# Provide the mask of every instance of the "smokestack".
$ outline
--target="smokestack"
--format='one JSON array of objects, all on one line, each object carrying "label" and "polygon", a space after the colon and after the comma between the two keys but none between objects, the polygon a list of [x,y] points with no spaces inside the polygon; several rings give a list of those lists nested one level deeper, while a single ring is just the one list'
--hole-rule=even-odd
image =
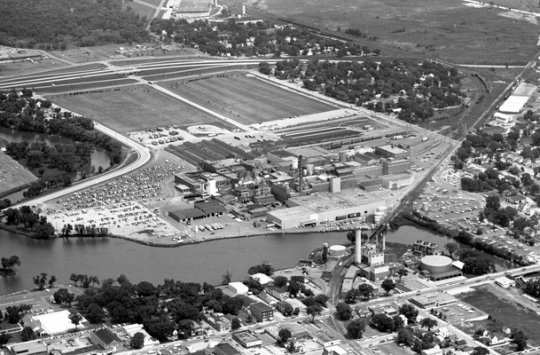
[{"label": "smokestack", "polygon": [[382,236],[383,237],[382,242],[382,249],[384,252],[385,248],[385,237],[386,233],[383,233]]},{"label": "smokestack", "polygon": [[359,229],[358,228],[355,232],[356,252],[355,260],[358,265],[359,263],[360,265],[362,256],[361,251],[362,246],[361,235],[361,230]]},{"label": "smokestack", "polygon": [[301,154],[298,158],[299,172],[299,192],[300,196],[303,196],[303,166],[302,162],[303,158]]},{"label": "smokestack", "polygon": [[376,241],[375,246],[378,247],[379,245],[379,233],[376,233]]}]

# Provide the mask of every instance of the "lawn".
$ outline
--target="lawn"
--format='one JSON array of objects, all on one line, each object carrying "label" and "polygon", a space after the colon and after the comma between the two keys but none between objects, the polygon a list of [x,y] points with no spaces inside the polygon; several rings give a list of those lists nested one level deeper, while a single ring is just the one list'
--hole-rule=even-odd
[{"label": "lawn", "polygon": [[0,152],[0,193],[6,192],[10,190],[20,186],[37,180],[37,177],[29,171],[27,170],[20,164],[9,156],[4,152]]},{"label": "lawn", "polygon": [[540,337],[540,327],[537,326],[540,324],[540,316],[533,310],[523,307],[518,304],[502,298],[495,294],[489,291],[489,287],[497,287],[495,286],[480,286],[476,291],[458,296],[461,300],[489,314],[496,323],[506,326],[512,329],[517,328],[523,330],[528,337],[530,343],[538,344]]},{"label": "lawn", "polygon": [[219,76],[204,77],[200,80],[189,82],[185,80],[179,80],[175,82],[170,82],[159,84],[173,92],[232,119],[246,125],[280,119],[300,115],[304,115],[333,110],[337,108],[291,92],[251,76],[247,76],[241,73],[232,73]]},{"label": "lawn", "polygon": [[[367,34],[367,38],[358,40],[359,44],[381,49],[383,55],[406,57],[416,56],[444,59],[458,63],[510,63],[527,61],[533,58],[536,50],[537,25],[530,23],[530,19],[518,19],[501,16],[508,12],[500,9],[476,8],[465,6],[461,0],[295,0],[266,0],[262,1],[242,0],[233,0],[256,6],[261,10],[306,24],[333,31],[355,28]],[[502,2],[521,3],[517,0],[498,0]]]},{"label": "lawn", "polygon": [[25,75],[34,72],[38,72],[60,68],[68,68],[68,64],[54,60],[49,59],[45,59],[38,62],[29,62],[29,61],[10,63],[0,63],[0,79],[7,76],[20,75]]},{"label": "lawn", "polygon": [[52,101],[62,107],[93,119],[121,133],[144,130],[166,125],[173,125],[188,126],[194,124],[221,124],[214,117],[147,87],[135,86],[122,87],[119,91],[113,91],[72,96],[66,95],[55,96]]}]

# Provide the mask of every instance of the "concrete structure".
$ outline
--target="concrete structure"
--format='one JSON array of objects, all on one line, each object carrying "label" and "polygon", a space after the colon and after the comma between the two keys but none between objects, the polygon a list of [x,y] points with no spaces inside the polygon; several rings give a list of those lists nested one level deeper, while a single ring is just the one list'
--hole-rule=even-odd
[{"label": "concrete structure", "polygon": [[219,332],[228,331],[231,329],[231,321],[226,317],[223,314],[219,313],[210,312],[206,314],[205,315],[205,321],[211,326]]},{"label": "concrete structure", "polygon": [[366,217],[375,213],[378,207],[384,206],[384,201],[367,193],[359,189],[351,189],[337,193],[322,193],[306,196],[291,197],[287,202],[290,208],[271,211],[267,213],[267,221],[270,223],[275,223],[278,228],[287,229],[294,228],[298,226],[312,226],[329,221],[337,221],[360,217]]},{"label": "concrete structure", "polygon": [[519,96],[514,96],[512,95],[500,106],[499,111],[503,113],[512,114],[518,114],[522,112],[529,101],[529,97]]},{"label": "concrete structure", "polygon": [[[76,327],[71,323],[69,317],[71,313],[67,310],[63,310],[58,312],[48,313],[31,317],[31,321],[40,324],[40,333],[45,333],[50,335],[54,335],[66,333]],[[83,318],[79,325],[79,329],[84,329],[89,322]]]},{"label": "concrete structure", "polygon": [[235,341],[243,346],[243,347],[248,348],[262,345],[262,341],[257,335],[247,331],[242,331],[244,332],[238,332],[233,334],[232,337]]},{"label": "concrete structure", "polygon": [[410,152],[406,150],[393,145],[385,145],[381,146],[375,147],[375,153],[385,158],[396,158],[394,159],[405,158],[410,157]]},{"label": "concrete structure", "polygon": [[438,292],[437,293],[415,296],[410,298],[409,301],[414,304],[424,309],[428,309],[446,306],[447,305],[452,304],[457,302],[456,298],[446,293]]},{"label": "concrete structure", "polygon": [[144,336],[144,344],[143,348],[151,347],[159,345],[159,341],[149,335],[144,328],[145,327],[141,324],[132,324],[125,326],[124,329],[130,338],[134,338],[132,337],[137,333],[142,333]]},{"label": "concrete structure", "polygon": [[7,347],[11,352],[17,355],[18,354],[30,355],[43,353],[44,354],[48,354],[48,346],[42,339],[35,340],[19,343],[8,344]]},{"label": "concrete structure", "polygon": [[228,284],[228,288],[236,294],[234,295],[245,295],[249,292],[249,288],[247,286],[240,282],[232,282]]},{"label": "concrete structure", "polygon": [[274,320],[273,315],[273,308],[269,307],[269,306],[259,302],[258,302],[251,304],[249,308],[250,312],[255,319],[259,322],[265,322]]},{"label": "concrete structure", "polygon": [[[383,161],[383,167],[382,174],[385,175],[398,174],[402,174],[408,172],[411,168],[411,161],[408,159],[398,159],[390,158]],[[383,180],[383,187],[384,185],[384,178]]]},{"label": "concrete structure", "polygon": [[265,285],[272,284],[274,280],[272,278],[265,274],[261,273],[255,273],[257,274],[250,275],[250,278],[258,282],[262,285]]},{"label": "concrete structure", "polygon": [[515,280],[510,279],[506,277],[500,277],[494,280],[495,284],[506,289],[515,286],[516,282]]},{"label": "concrete structure", "polygon": [[118,337],[107,328],[103,328],[90,333],[90,338],[93,344],[97,345],[106,350],[116,351],[117,347],[121,347],[122,343]]},{"label": "concrete structure", "polygon": [[361,230],[359,229],[358,228],[355,232],[355,245],[356,243],[355,252],[355,261],[358,265],[359,264],[362,262],[362,249]]},{"label": "concrete structure", "polygon": [[433,255],[437,253],[438,245],[438,244],[425,241],[421,240],[417,240],[413,245],[413,252],[417,252],[420,254],[429,255]]},{"label": "concrete structure", "polygon": [[448,257],[440,255],[428,255],[421,259],[420,267],[421,271],[429,276],[431,280],[436,281],[464,275],[460,269],[453,267],[452,263],[452,259]]}]

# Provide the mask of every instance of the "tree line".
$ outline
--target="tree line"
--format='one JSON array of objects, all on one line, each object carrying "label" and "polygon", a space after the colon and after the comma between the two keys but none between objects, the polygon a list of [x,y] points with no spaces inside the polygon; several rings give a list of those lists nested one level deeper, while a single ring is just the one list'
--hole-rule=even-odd
[{"label": "tree line", "polygon": [[[304,65],[295,59],[277,62],[273,68],[266,62],[259,63],[259,72],[268,75],[272,75],[281,80],[296,80],[301,81],[307,90],[317,91],[335,99],[367,108],[379,112],[391,112],[395,109],[399,109],[398,118],[413,123],[425,120],[433,116],[436,108],[445,108],[449,106],[461,105],[462,99],[465,95],[459,91],[459,84],[463,76],[454,68],[449,68],[438,63],[426,61],[422,63],[402,61],[398,60],[377,62],[370,60],[332,63],[328,61],[310,60]],[[397,100],[392,100],[389,96],[397,96]]]},{"label": "tree line", "polygon": [[6,217],[6,224],[17,227],[21,225],[26,229],[32,231],[35,238],[42,239],[47,239],[55,233],[55,229],[51,223],[47,221],[47,217],[35,212],[28,206],[23,206],[19,208],[9,208],[3,211]]}]

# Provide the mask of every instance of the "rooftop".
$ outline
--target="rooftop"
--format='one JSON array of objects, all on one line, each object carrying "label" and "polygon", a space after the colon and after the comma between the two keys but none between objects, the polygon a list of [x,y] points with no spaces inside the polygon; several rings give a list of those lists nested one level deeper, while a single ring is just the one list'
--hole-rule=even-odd
[{"label": "rooftop", "polygon": [[375,148],[381,149],[393,154],[404,154],[409,153],[407,150],[400,148],[394,145],[382,145]]},{"label": "rooftop", "polygon": [[307,147],[293,148],[287,149],[288,152],[293,155],[297,157],[301,155],[305,158],[320,156],[325,155],[334,154],[323,148],[314,146],[315,147]]},{"label": "rooftop", "polygon": [[536,92],[537,88],[535,85],[530,84],[523,82],[513,91],[512,95],[519,96],[525,96],[529,97],[533,95]]},{"label": "rooftop", "polygon": [[293,197],[289,200],[299,205],[312,212],[318,213],[330,210],[334,210],[355,207],[379,202],[384,205],[384,201],[358,188],[355,188],[335,193],[326,192],[314,194],[307,196],[301,196]]}]

